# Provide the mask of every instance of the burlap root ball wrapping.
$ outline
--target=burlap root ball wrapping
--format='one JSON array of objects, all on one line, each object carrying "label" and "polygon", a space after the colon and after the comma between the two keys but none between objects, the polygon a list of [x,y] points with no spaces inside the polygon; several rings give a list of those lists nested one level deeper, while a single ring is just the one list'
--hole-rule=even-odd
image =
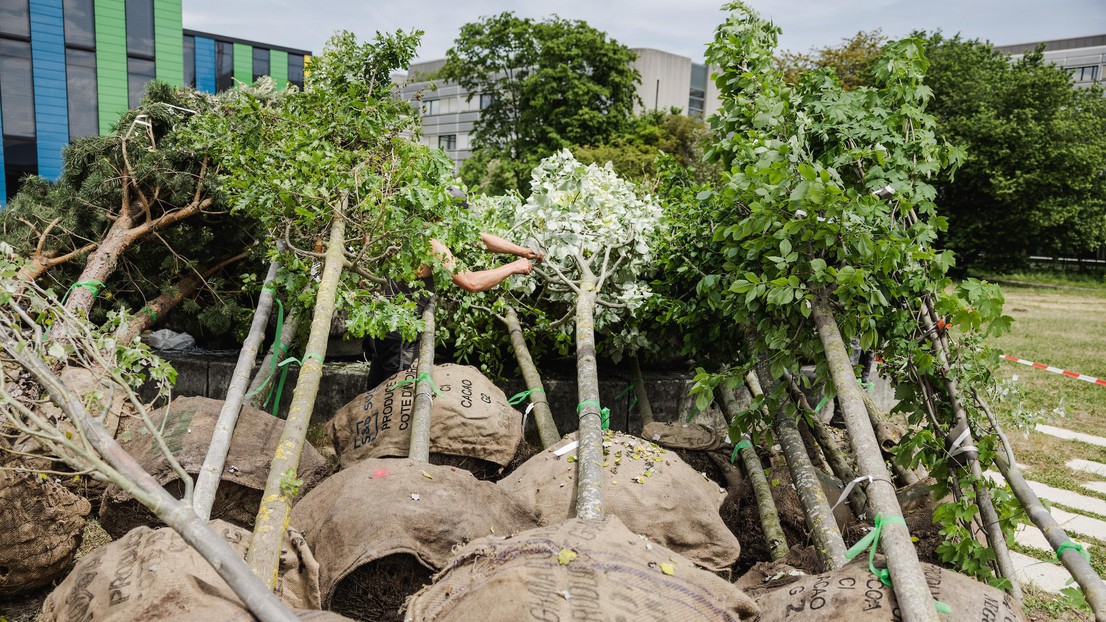
[{"label": "burlap root ball wrapping", "polygon": [[[739,557],[740,544],[724,523],[718,512],[727,491],[687,465],[673,452],[637,437],[607,432],[604,437],[604,511],[607,516],[616,516],[632,531],[643,535],[685,556],[706,569],[720,571],[728,569]],[[576,495],[576,449],[557,457],[556,451],[575,440],[574,434],[530,459],[512,474],[497,483],[503,490],[536,513],[542,525],[555,524],[575,515]]]},{"label": "burlap root ball wrapping", "polygon": [[[521,414],[510,405],[504,393],[474,367],[450,364],[435,365],[430,375],[439,391],[432,399],[430,449],[433,458],[441,456],[475,459],[497,471],[511,462],[523,440]],[[406,457],[410,446],[410,421],[414,400],[416,382],[392,388],[399,382],[416,378],[416,370],[410,369],[393,376],[372,390],[361,395],[337,411],[330,425],[332,439],[342,469],[367,458]],[[456,465],[472,470],[467,462]]]},{"label": "burlap root ball wrapping", "polygon": [[80,544],[86,516],[91,508],[87,500],[72,493],[48,477],[44,479],[35,474],[0,470],[0,597],[10,597],[47,584],[66,570]]},{"label": "burlap root ball wrapping", "polygon": [[[889,622],[900,619],[893,588],[885,585],[869,570],[867,554],[836,571],[797,578],[758,597],[756,601],[761,611],[760,622],[772,622],[800,619],[806,622],[831,622],[845,620],[852,622]],[[1022,622],[1021,606],[1016,599],[999,589],[931,564],[921,563],[932,597],[951,607],[952,613],[945,617],[949,620],[1003,622]],[[880,555],[875,562],[877,567],[886,567]]]},{"label": "burlap root ball wrapping", "polygon": [[641,434],[643,438],[668,448],[706,451],[715,450],[723,444],[725,435],[706,425],[699,423],[674,423],[653,421],[645,425]]},{"label": "burlap root ball wrapping", "polygon": [[[244,406],[239,416],[212,509],[212,516],[248,529],[252,528],[266,483],[271,463],[283,430],[284,421],[254,408]],[[173,400],[168,409],[169,420],[164,429],[165,442],[184,470],[195,478],[202,467],[224,401],[200,397],[183,397]],[[139,525],[160,526],[160,520],[117,486],[110,486],[100,507],[100,523],[113,538],[119,538]],[[174,496],[180,497],[183,487],[176,471],[172,469],[151,435],[131,431],[121,445]],[[302,497],[331,471],[325,460],[310,444],[305,444],[300,460],[297,477],[304,481],[298,492]],[[164,407],[150,413],[155,425],[160,426],[166,412]]]},{"label": "burlap root ball wrapping", "polygon": [[699,569],[686,558],[631,532],[613,515],[602,521],[569,520],[554,526],[531,530],[510,538],[483,538],[465,547],[431,585],[414,596],[408,604],[406,619],[421,622],[456,622],[465,621],[500,622],[570,620],[657,622],[734,622],[753,619],[757,613],[756,605],[748,596],[714,574]]},{"label": "burlap root ball wrapping", "polygon": [[[290,525],[302,531],[320,565],[320,590],[323,606],[329,608],[341,581],[360,567],[392,555],[411,555],[426,569],[425,579],[449,561],[453,547],[490,534],[510,534],[537,526],[536,517],[524,507],[511,499],[492,483],[480,481],[464,470],[420,463],[405,458],[365,460],[339,472],[322,482],[293,508]],[[415,592],[421,585],[412,585],[406,595]]]},{"label": "burlap root ball wrapping", "polygon": [[[150,620],[181,622],[240,622],[255,620],[209,563],[170,528],[151,529],[143,526],[85,556],[68,576],[47,598],[43,606],[42,622],[142,622]],[[281,557],[281,571],[276,590],[281,599],[291,608],[305,607],[318,601],[316,589],[294,552]],[[222,521],[212,521],[208,524],[240,555],[244,556],[251,537],[250,532]],[[339,616],[309,617],[301,619],[324,620],[341,620]],[[291,551],[292,547],[286,540],[285,548]]]}]

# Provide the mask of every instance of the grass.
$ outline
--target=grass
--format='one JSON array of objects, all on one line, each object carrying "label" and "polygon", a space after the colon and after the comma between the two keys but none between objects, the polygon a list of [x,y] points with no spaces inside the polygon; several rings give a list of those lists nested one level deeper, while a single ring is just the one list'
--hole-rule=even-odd
[{"label": "grass", "polygon": [[[1039,274],[1021,273],[988,277],[1001,284],[1006,300],[1006,313],[1015,318],[1012,332],[995,340],[995,344],[1004,354],[1106,379],[1106,277],[1057,273]],[[1014,382],[1020,388],[1020,409],[1048,413],[1042,423],[1099,436],[1106,436],[1106,387],[1004,361],[996,372],[999,378]],[[1034,481],[1097,498],[1106,498],[1102,494],[1082,488],[1081,483],[1103,479],[1098,476],[1068,469],[1065,463],[1075,457],[1106,463],[1106,448],[1031,432],[1008,430],[1018,461],[1027,467],[1027,477]],[[1024,602],[1026,620],[1062,622],[1090,619],[1073,608],[1063,597],[1029,589]],[[1079,534],[1080,539],[1091,544],[1092,565],[1101,575],[1106,569],[1106,542],[1098,540],[1106,534]],[[1015,550],[1039,559],[1054,559],[1049,553],[1015,545]],[[1008,410],[1019,405],[1006,403],[996,406]]]}]

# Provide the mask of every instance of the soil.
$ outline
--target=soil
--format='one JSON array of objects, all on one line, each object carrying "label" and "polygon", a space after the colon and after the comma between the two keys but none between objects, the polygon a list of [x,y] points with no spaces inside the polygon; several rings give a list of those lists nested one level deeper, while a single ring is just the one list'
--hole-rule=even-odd
[{"label": "soil", "polygon": [[492,462],[477,458],[435,453],[429,454],[429,460],[432,465],[451,466],[471,472],[478,480],[487,481],[496,481],[507,476],[540,451],[523,438],[520,442],[515,454],[511,461],[505,466],[501,466]]},{"label": "soil", "polygon": [[[211,518],[223,520],[245,529],[252,530],[263,492],[232,482],[223,480],[218,487],[212,507]],[[151,511],[136,500],[129,498],[121,503],[106,503],[101,506],[100,515],[104,527],[112,538],[119,539],[132,529],[139,526],[160,527],[164,525]],[[183,487],[179,478],[164,484],[165,489],[175,498],[183,498]]]},{"label": "soil", "polygon": [[399,611],[408,597],[431,582],[434,573],[419,562],[412,554],[393,554],[360,566],[340,581],[335,587],[328,609],[352,619],[367,622],[403,622],[404,617]]}]

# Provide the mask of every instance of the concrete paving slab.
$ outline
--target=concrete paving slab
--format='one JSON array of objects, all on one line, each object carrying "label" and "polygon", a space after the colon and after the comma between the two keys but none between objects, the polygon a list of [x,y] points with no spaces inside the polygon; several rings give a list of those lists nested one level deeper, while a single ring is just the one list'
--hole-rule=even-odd
[{"label": "concrete paving slab", "polygon": [[1084,483],[1081,486],[1087,490],[1099,493],[1106,494],[1106,482],[1098,481],[1094,482],[1090,482]]},{"label": "concrete paving slab", "polygon": [[1043,563],[1039,560],[1020,553],[1011,551],[1011,558],[1015,568],[1015,576],[1023,583],[1032,583],[1041,589],[1053,593],[1058,593],[1067,586],[1067,583],[1072,577],[1063,566],[1055,563]]},{"label": "concrete paving slab", "polygon": [[1106,477],[1106,465],[1098,462],[1082,459],[1072,459],[1066,463],[1067,468],[1077,471],[1089,473]]},{"label": "concrete paving slab", "polygon": [[[1015,541],[1019,544],[1047,552],[1050,552],[1054,550],[1047,540],[1042,532],[1034,525],[1020,525],[1015,533]],[[1087,550],[1091,549],[1092,545],[1074,537],[1073,541],[1084,546]]]},{"label": "concrete paving slab", "polygon": [[[1106,500],[1091,497],[1063,489],[1058,488],[1037,482],[1027,481],[1029,487],[1041,498],[1073,508],[1078,511],[1092,512],[1101,515],[1106,515]],[[985,474],[994,481],[1004,484],[1006,482],[998,472],[989,471]]]},{"label": "concrete paving slab", "polygon": [[1068,440],[1075,440],[1102,447],[1106,447],[1106,438],[1089,434],[1072,431],[1057,427],[1041,424],[1036,425],[1036,431],[1052,436]]}]

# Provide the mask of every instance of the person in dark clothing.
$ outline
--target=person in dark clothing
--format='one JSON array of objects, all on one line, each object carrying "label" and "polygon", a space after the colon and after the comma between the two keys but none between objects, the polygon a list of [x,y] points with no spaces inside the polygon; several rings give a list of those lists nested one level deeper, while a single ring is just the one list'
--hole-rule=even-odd
[{"label": "person in dark clothing", "polygon": [[[488,290],[515,274],[529,274],[532,269],[532,261],[542,262],[542,253],[512,243],[495,235],[482,232],[481,239],[484,245],[490,252],[517,256],[519,259],[493,269],[477,271],[456,271],[456,261],[450,249],[437,240],[431,238],[430,243],[435,254],[441,261],[441,266],[450,271],[452,283],[470,293]],[[370,358],[370,368],[366,386],[370,391],[392,375],[410,367],[417,357],[418,341],[404,341],[398,331],[389,333],[382,338],[365,337],[364,348]],[[432,268],[428,265],[421,265],[417,273],[424,286],[417,298],[417,313],[420,318],[429,300],[429,293],[433,292]],[[389,295],[405,294],[409,296],[415,293],[415,289],[389,279],[387,287]],[[463,192],[450,186],[450,192],[467,206]]]}]

